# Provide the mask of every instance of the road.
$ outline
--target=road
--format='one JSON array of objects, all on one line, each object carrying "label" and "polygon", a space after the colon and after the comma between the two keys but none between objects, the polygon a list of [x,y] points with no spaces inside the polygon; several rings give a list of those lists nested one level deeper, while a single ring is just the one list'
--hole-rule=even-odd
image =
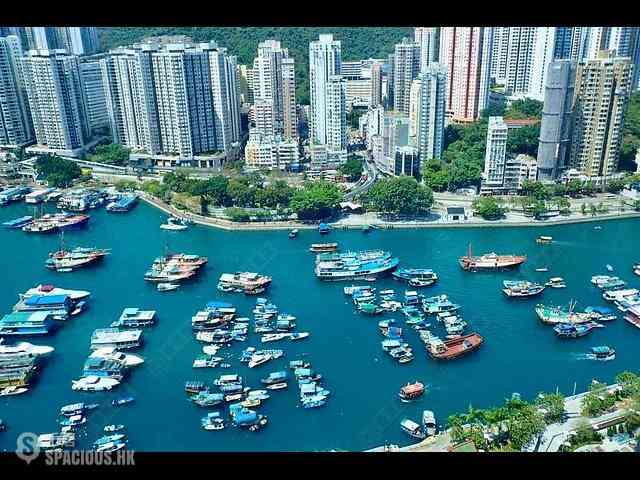
[{"label": "road", "polygon": [[366,192],[374,184],[378,177],[378,172],[370,158],[366,152],[355,152],[363,157],[363,166],[367,176],[363,182],[358,182],[354,188],[344,196],[345,201],[351,201],[359,195]]}]

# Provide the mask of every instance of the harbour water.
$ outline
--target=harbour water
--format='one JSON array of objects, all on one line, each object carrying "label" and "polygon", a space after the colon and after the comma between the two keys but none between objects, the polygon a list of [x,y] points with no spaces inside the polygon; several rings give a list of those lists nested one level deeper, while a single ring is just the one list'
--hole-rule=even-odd
[{"label": "harbour water", "polygon": [[[79,401],[100,403],[100,407],[89,414],[87,427],[81,428],[77,447],[88,449],[107,423],[126,424],[130,449],[145,451],[290,451],[363,450],[387,443],[406,445],[413,441],[400,430],[399,423],[405,416],[419,421],[423,409],[433,410],[441,425],[449,414],[475,407],[490,407],[516,392],[529,399],[542,390],[569,393],[585,390],[592,378],[610,382],[618,371],[639,369],[637,350],[640,332],[621,318],[577,340],[562,340],[538,321],[533,310],[536,303],[566,304],[574,298],[580,307],[606,304],[590,281],[591,275],[606,274],[606,263],[633,287],[640,287],[640,277],[634,276],[630,266],[639,261],[640,220],[635,219],[603,222],[599,231],[590,223],[542,228],[475,228],[374,231],[366,235],[359,231],[335,231],[321,240],[317,231],[302,230],[294,241],[287,238],[287,231],[229,232],[194,225],[184,232],[168,232],[158,229],[167,216],[143,203],[127,214],[109,214],[102,209],[90,212],[91,220],[85,229],[64,234],[66,244],[110,248],[112,253],[101,264],[71,273],[55,273],[44,268],[47,253],[58,248],[58,236],[29,234],[16,230],[0,230],[0,268],[4,280],[0,289],[0,314],[9,313],[20,292],[41,283],[92,291],[87,311],[69,320],[52,336],[25,339],[33,343],[54,346],[56,350],[47,360],[31,391],[20,396],[0,398],[0,416],[9,426],[0,436],[0,451],[14,451],[17,437],[22,432],[48,433],[58,430],[57,415],[60,406]],[[400,366],[381,351],[377,321],[390,317],[403,324],[401,312],[371,317],[359,315],[342,289],[350,282],[319,282],[313,274],[314,255],[307,251],[311,242],[338,241],[342,251],[378,248],[390,250],[401,259],[400,266],[433,268],[441,278],[435,286],[422,290],[426,295],[447,294],[463,307],[463,318],[486,339],[481,349],[463,358],[445,363],[428,358],[416,332],[407,328],[405,338],[414,348],[414,362]],[[266,344],[264,348],[283,348],[285,356],[252,370],[238,361],[238,352],[250,345],[260,348],[259,336],[251,331],[248,340],[220,353],[233,352],[231,369],[193,369],[191,365],[203,346],[192,337],[190,317],[209,300],[227,300],[238,307],[239,316],[250,316],[256,297],[217,292],[216,284],[221,272],[254,271],[273,276],[273,283],[266,296],[283,311],[297,316],[298,330],[312,332],[304,341]],[[221,373],[239,373],[250,387],[260,387],[259,379],[286,366],[293,358],[305,358],[322,375],[331,395],[325,407],[306,410],[299,405],[298,390],[292,381],[288,390],[274,391],[258,410],[270,418],[266,429],[256,433],[229,427],[219,432],[202,431],[199,420],[208,411],[187,401],[183,383],[189,379],[210,382]],[[147,361],[113,392],[89,394],[71,391],[71,380],[80,377],[94,328],[108,327],[126,306],[158,310],[158,325],[145,330],[145,347],[134,351]],[[208,256],[209,262],[200,276],[175,292],[161,293],[141,278],[155,257],[162,254],[167,242],[171,250]],[[498,273],[466,273],[458,266],[457,258],[466,253],[470,241],[475,253],[489,252],[527,254],[528,260],[518,271]],[[566,279],[567,289],[547,289],[539,298],[527,300],[507,299],[500,289],[503,279],[547,280],[554,275]],[[401,385],[417,380],[427,384],[428,392],[417,402],[404,404],[396,396]],[[612,363],[581,360],[581,354],[597,344],[615,347],[618,356]],[[33,213],[21,202],[0,209],[0,222]],[[375,283],[376,289],[393,288],[401,295],[406,286],[387,277]],[[133,394],[137,402],[123,407],[111,407],[111,399]],[[553,245],[537,245],[534,239],[541,234],[554,236]],[[535,272],[535,267],[549,267],[549,273]]]}]

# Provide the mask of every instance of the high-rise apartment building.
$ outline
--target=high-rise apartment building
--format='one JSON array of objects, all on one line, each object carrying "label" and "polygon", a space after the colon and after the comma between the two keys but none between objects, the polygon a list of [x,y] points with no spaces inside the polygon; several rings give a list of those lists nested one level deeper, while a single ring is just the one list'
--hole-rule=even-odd
[{"label": "high-rise apartment building", "polygon": [[382,62],[374,62],[371,67],[371,107],[376,107],[382,104]]},{"label": "high-rise apartment building", "polygon": [[492,45],[493,37],[491,28],[479,27],[443,27],[440,32],[440,47],[439,62],[447,67],[447,107],[448,113],[454,121],[467,122],[478,119],[488,100]]},{"label": "high-rise apartment building", "polygon": [[440,159],[444,146],[444,137],[446,110],[447,86],[447,68],[439,63],[432,63],[423,70],[419,77],[420,81],[420,98],[419,119],[417,128],[418,134],[418,146],[421,158],[426,162],[431,159]]},{"label": "high-rise apartment building", "polygon": [[595,59],[587,60],[579,64],[577,68],[574,97],[574,116],[572,128],[572,140],[570,154],[570,166],[577,169],[583,174],[589,177],[607,177],[617,170],[624,118],[631,89],[633,65],[628,57],[615,57],[611,51],[601,51]]},{"label": "high-rise apartment building", "polygon": [[107,104],[114,139],[138,152],[153,155],[175,156],[178,160],[190,160],[197,155],[204,156],[222,152],[228,153],[240,139],[240,117],[238,69],[235,57],[228,55],[226,49],[218,47],[214,42],[195,44],[144,44],[112,50],[102,64]]},{"label": "high-rise apartment building", "polygon": [[410,92],[409,124],[410,124],[409,131],[409,136],[412,140],[414,144],[417,144],[417,140],[420,120],[421,96],[421,81],[419,77],[412,82]]},{"label": "high-rise apartment building", "polygon": [[295,90],[295,66],[294,59],[290,57],[286,48],[282,48],[280,42],[275,40],[267,40],[258,44],[258,53],[253,64],[253,77],[252,81],[254,104],[263,103],[268,105],[271,112],[271,117],[266,124],[262,121],[258,125],[258,117],[256,117],[256,127],[264,135],[282,136],[284,138],[297,138],[297,124]]},{"label": "high-rise apartment building", "polygon": [[414,32],[414,40],[420,49],[420,72],[431,63],[438,61],[439,47],[439,29],[436,27],[415,27]]},{"label": "high-rise apartment building", "polygon": [[109,117],[107,113],[105,89],[100,60],[92,60],[79,63],[79,65],[86,102],[88,123],[91,131],[95,131],[109,127]]},{"label": "high-rise apartment building", "polygon": [[33,142],[34,138],[33,128],[26,89],[24,83],[21,42],[17,36],[12,35],[5,37],[0,37],[0,146],[9,147],[17,147],[27,145]]},{"label": "high-rise apartment building", "polygon": [[503,187],[505,170],[507,138],[508,128],[502,117],[494,116],[489,118],[486,141],[485,160],[484,173],[481,188],[481,193],[489,193]]},{"label": "high-rise apartment building", "polygon": [[491,75],[498,84],[505,85],[505,94],[515,96],[528,94],[529,88],[529,82],[533,67],[537,27],[495,27],[491,58]]},{"label": "high-rise apartment building", "polygon": [[31,50],[23,59],[24,76],[33,124],[38,147],[57,153],[74,156],[82,153],[90,135],[86,109],[86,104],[77,57],[69,54],[64,50]]},{"label": "high-rise apartment building", "polygon": [[346,118],[346,94],[344,81],[341,76],[341,46],[340,41],[335,40],[331,34],[321,34],[318,40],[309,43],[310,115],[309,119],[310,133],[310,144],[321,147],[312,149],[312,152],[323,152],[321,160],[316,164],[338,163],[346,160],[347,129]]},{"label": "high-rise apartment building", "polygon": [[401,43],[395,45],[393,79],[394,79],[393,106],[394,110],[401,112],[408,116],[409,113],[411,84],[417,77],[420,70],[420,46],[415,42],[405,37]]},{"label": "high-rise apartment building", "polygon": [[571,128],[573,117],[573,106],[576,69],[576,62],[569,60],[555,60],[549,65],[546,80],[544,102],[540,131],[540,136],[537,159],[538,174],[540,181],[550,181],[558,178],[560,172],[566,168],[571,140]]},{"label": "high-rise apartment building", "polygon": [[99,51],[100,47],[98,33],[96,27],[25,27],[27,42],[30,49],[65,49],[69,53],[76,55],[90,55]]}]

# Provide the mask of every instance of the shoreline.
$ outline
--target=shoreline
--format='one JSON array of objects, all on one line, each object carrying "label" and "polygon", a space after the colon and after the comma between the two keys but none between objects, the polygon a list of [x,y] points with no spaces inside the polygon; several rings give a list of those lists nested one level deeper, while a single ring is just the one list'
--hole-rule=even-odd
[{"label": "shoreline", "polygon": [[[621,219],[640,218],[640,212],[628,212],[627,213],[596,215],[598,216],[575,217],[561,218],[557,220],[535,221],[515,221],[511,222],[500,220],[496,221],[458,222],[402,222],[392,223],[386,222],[370,224],[330,224],[333,230],[360,230],[367,225],[371,225],[375,228],[386,230],[400,228],[404,229],[443,228],[525,227],[543,227]],[[289,221],[243,223],[208,217],[188,212],[188,216],[195,224],[231,231],[257,231],[303,229],[317,229],[317,225],[310,225],[299,222]],[[184,216],[185,213],[161,201],[142,192],[138,192],[139,198],[148,204],[170,215]]]}]

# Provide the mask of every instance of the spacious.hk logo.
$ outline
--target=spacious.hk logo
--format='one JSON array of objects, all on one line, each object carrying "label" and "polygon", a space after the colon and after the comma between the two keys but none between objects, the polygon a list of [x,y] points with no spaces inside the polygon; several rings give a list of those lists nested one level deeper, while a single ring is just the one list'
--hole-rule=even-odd
[{"label": "spacious.hk logo", "polygon": [[17,438],[16,445],[16,455],[28,464],[39,456],[40,450],[38,443],[38,436],[31,432],[24,432]]},{"label": "spacious.hk logo", "polygon": [[[122,449],[117,451],[109,452],[74,450],[64,450],[44,451],[46,465],[78,466],[107,465],[135,465],[134,456],[135,451]],[[40,448],[38,442],[38,436],[30,432],[24,432],[17,438],[16,445],[16,455],[29,464],[40,455]]]}]

